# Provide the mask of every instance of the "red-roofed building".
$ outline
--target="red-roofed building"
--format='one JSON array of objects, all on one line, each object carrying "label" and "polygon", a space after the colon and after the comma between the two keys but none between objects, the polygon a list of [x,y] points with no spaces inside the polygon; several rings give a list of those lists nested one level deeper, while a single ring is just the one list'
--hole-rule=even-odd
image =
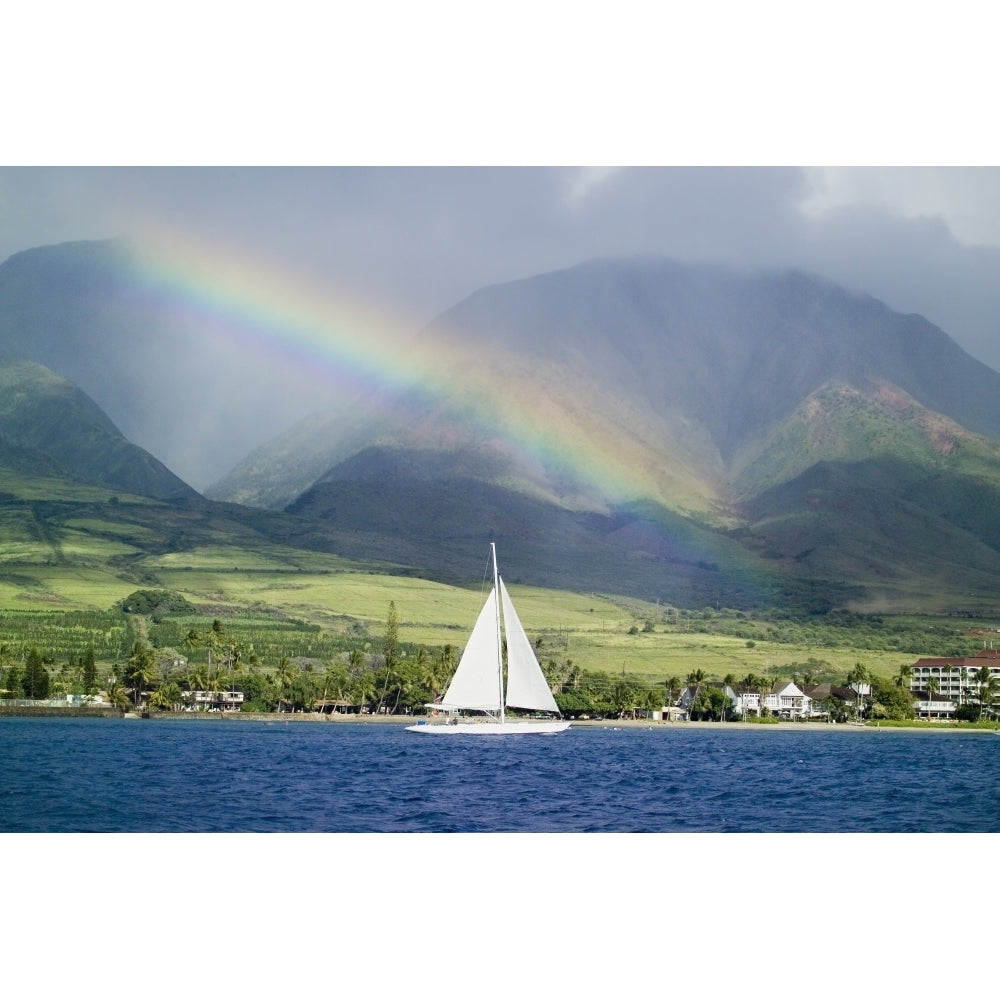
[{"label": "red-roofed building", "polygon": [[915,703],[918,715],[930,718],[951,718],[959,704],[970,701],[979,703],[980,684],[976,677],[982,668],[987,667],[1000,692],[1000,649],[983,649],[970,657],[920,658],[913,664],[910,685],[911,692],[923,695],[923,699]]}]

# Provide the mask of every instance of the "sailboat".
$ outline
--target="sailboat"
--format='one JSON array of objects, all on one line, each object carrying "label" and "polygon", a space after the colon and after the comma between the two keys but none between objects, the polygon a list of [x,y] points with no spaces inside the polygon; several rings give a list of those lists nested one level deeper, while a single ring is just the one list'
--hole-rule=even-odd
[{"label": "sailboat", "polygon": [[[568,730],[570,723],[565,720],[524,720],[507,718],[507,706],[559,714],[559,710],[498,571],[495,543],[491,543],[493,587],[479,615],[455,673],[441,701],[424,707],[447,713],[447,720],[439,724],[422,723],[406,727],[411,732],[435,734],[550,734]],[[475,721],[465,721],[456,714],[463,710],[484,712],[486,716]],[[505,636],[507,651],[506,688],[504,682],[503,640]]]}]

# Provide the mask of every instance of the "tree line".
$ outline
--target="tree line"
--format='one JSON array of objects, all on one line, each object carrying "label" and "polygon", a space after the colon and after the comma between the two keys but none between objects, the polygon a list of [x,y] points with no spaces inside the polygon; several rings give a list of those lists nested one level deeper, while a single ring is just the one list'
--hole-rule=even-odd
[{"label": "tree line", "polygon": [[[324,660],[282,654],[265,664],[252,643],[216,618],[205,628],[188,628],[180,642],[183,652],[151,644],[138,628],[127,656],[115,661],[99,678],[93,641],[58,667],[33,646],[15,655],[9,642],[0,642],[0,697],[42,699],[61,694],[103,694],[115,706],[145,703],[162,710],[178,710],[191,705],[193,692],[223,693],[240,691],[243,712],[308,711],[321,706],[391,714],[419,713],[443,694],[458,663],[458,651],[450,644],[432,647],[400,643],[396,604],[390,601],[383,636],[372,642],[365,632],[349,647]],[[570,659],[542,656],[542,638],[535,643],[542,669],[563,715],[623,717],[676,704],[685,685],[695,692],[687,707],[693,719],[728,721],[736,716],[726,688],[759,694],[761,704],[777,677],[753,674],[710,679],[699,668],[682,680],[674,675],[660,682],[584,669]],[[868,694],[852,699],[833,692],[820,705],[831,719],[913,719],[913,699],[909,691],[910,667],[903,664],[894,680],[874,676],[859,662],[846,676],[844,688],[868,688]],[[990,715],[997,685],[986,668],[978,680],[978,694],[962,704],[959,718],[975,719]],[[821,663],[791,664],[793,682],[809,684]],[[182,635],[174,629],[169,636],[176,641]]]}]

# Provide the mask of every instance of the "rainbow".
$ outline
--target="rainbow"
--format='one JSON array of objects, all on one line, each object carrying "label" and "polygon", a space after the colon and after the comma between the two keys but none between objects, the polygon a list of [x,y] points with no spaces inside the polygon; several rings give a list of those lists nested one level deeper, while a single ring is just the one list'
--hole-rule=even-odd
[{"label": "rainbow", "polygon": [[331,295],[329,291],[287,270],[201,238],[162,229],[154,235],[147,234],[133,247],[134,277],[147,290],[161,296],[174,313],[197,325],[202,331],[241,350],[267,358],[280,366],[327,378],[337,388],[352,386],[358,390],[380,387],[404,388],[420,375],[404,365],[400,346],[415,332],[371,306],[355,304],[346,295]]},{"label": "rainbow", "polygon": [[[416,338],[416,329],[384,311],[240,250],[161,225],[147,229],[133,250],[135,279],[147,290],[160,297],[175,314],[244,355],[250,353],[277,366],[296,369],[329,385],[331,392],[357,394],[374,391],[418,389],[444,401],[453,397],[456,385],[446,376],[455,359],[429,338]],[[622,448],[622,431],[603,428],[582,409],[575,415],[558,402],[532,400],[530,407],[518,405],[516,393],[506,402],[487,371],[479,384],[470,387],[466,396],[482,420],[533,462],[566,470],[573,478],[610,499],[662,496],[662,471],[632,460],[635,453]]]}]

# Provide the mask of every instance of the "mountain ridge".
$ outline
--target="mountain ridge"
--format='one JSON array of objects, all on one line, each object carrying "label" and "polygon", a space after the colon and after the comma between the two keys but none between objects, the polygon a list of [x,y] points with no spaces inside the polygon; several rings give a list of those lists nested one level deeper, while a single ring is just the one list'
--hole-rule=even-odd
[{"label": "mountain ridge", "polygon": [[19,361],[0,364],[0,439],[7,464],[33,474],[61,474],[91,485],[106,486],[159,499],[182,499],[197,496],[196,492],[172,473],[152,455],[125,439],[104,412],[74,384],[34,362]]},{"label": "mountain ridge", "polygon": [[[450,581],[474,578],[489,539],[510,548],[528,583],[618,593],[690,606],[788,603],[820,613],[831,606],[932,602],[936,579],[951,596],[968,584],[984,600],[1000,599],[1000,579],[994,569],[1000,538],[989,513],[1000,503],[1000,375],[968,356],[934,325],[800,271],[754,272],[652,258],[600,261],[479,290],[430,323],[412,345],[414,379],[405,387],[338,399],[256,448],[201,498],[149,455],[110,447],[118,426],[96,401],[61,395],[26,369],[17,434],[0,431],[0,463],[37,476],[58,475],[166,500],[186,516],[210,518],[238,539],[248,527],[276,543],[385,562]],[[91,286],[86,275],[110,248],[60,249],[58,275],[77,275],[62,291],[43,347],[53,359],[93,345],[87,364],[99,367],[105,394],[124,381],[134,397],[144,392],[150,373],[127,353],[132,323],[152,323],[143,336],[164,337],[157,350],[168,354],[181,344],[146,298],[138,310],[105,309],[99,266]],[[44,253],[0,273],[0,357],[28,349],[50,306]],[[175,408],[169,379],[184,366],[159,373],[165,384],[145,400],[148,420],[168,421]],[[197,534],[178,513],[179,527],[168,538],[180,550]],[[76,289],[79,280],[87,323],[70,322]],[[128,292],[112,260],[109,279],[112,298]],[[187,435],[210,413],[184,411]],[[24,327],[9,306],[30,299]],[[10,288],[26,267],[29,293]]]},{"label": "mountain ridge", "polygon": [[[363,413],[345,435],[317,420],[327,453],[337,460],[287,507],[336,527],[370,527],[410,548],[422,539],[428,562],[440,561],[435,546],[463,546],[462,533],[444,531],[429,480],[434,478],[453,524],[497,525],[497,511],[522,509],[528,497],[546,506],[529,516],[569,544],[607,563],[618,539],[630,540],[621,550],[685,581],[687,599],[726,590],[722,575],[739,576],[736,557],[723,572],[711,555],[684,560],[675,542],[679,532],[691,532],[707,554],[725,537],[755,555],[751,578],[814,594],[816,608],[840,599],[864,603],[866,589],[921,591],[913,566],[930,574],[937,563],[954,586],[963,557],[982,590],[997,587],[988,565],[997,553],[995,534],[975,509],[957,526],[928,498],[926,484],[943,476],[983,503],[995,496],[1000,477],[1000,375],[968,356],[934,325],[800,272],[751,274],[644,259],[638,269],[626,261],[602,262],[480,290],[433,322],[421,336],[424,352],[443,361],[434,382],[446,390],[398,394],[388,406],[372,406],[381,421],[366,434]],[[601,460],[644,473],[617,494],[586,481],[586,470],[526,451],[506,420],[514,406],[525,408],[525,421],[586,436]],[[487,410],[472,408],[471,397],[489,384],[522,386]],[[473,478],[458,474],[459,456],[474,453],[493,465]],[[834,512],[850,509],[848,482],[866,498],[855,521]],[[395,498],[392,517],[382,512],[387,491]],[[892,517],[904,518],[911,532],[896,531]],[[465,490],[464,506],[452,499]]]},{"label": "mountain ridge", "polygon": [[[485,387],[485,377],[468,378],[471,370],[488,368],[493,382],[511,386],[519,405],[541,424],[600,441],[607,454],[622,454],[666,477],[659,500],[687,491],[685,508],[705,512],[734,498],[725,494],[739,459],[792,414],[808,395],[833,380],[867,389],[874,381],[895,386],[928,410],[942,413],[972,432],[1000,439],[1000,376],[962,351],[940,330],[919,317],[902,317],[869,296],[852,295],[830,282],[791,271],[755,275],[719,267],[698,267],[642,258],[638,272],[625,261],[591,262],[580,267],[479,290],[432,322],[417,341],[426,354],[443,359],[435,383]],[[347,425],[343,409],[325,420],[314,415],[307,433],[286,432],[283,441],[256,449],[252,477],[259,478],[287,459],[280,451],[295,443],[297,465],[320,481],[331,467],[372,442],[407,439],[416,447],[415,428],[437,427],[437,436],[470,444],[468,407],[458,390],[433,388],[376,400],[367,410],[363,399]],[[256,503],[252,485],[237,467],[207,496]],[[267,503],[276,507],[302,493],[303,474],[289,491],[273,488]],[[380,421],[365,432],[372,413]]]}]

